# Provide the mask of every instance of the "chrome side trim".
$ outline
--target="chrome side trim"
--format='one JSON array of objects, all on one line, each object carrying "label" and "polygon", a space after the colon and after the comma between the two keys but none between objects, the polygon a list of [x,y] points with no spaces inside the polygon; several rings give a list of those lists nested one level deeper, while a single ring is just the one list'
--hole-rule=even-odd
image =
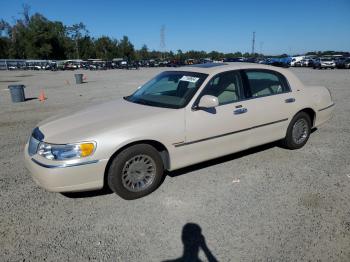
[{"label": "chrome side trim", "polygon": [[334,106],[335,105],[333,102],[332,104],[324,108],[318,110],[319,112],[325,110]]},{"label": "chrome side trim", "polygon": [[84,162],[68,164],[64,164],[50,165],[44,164],[38,161],[33,158],[31,158],[32,161],[38,165],[45,168],[60,168],[73,167],[85,165],[97,163],[101,160],[93,160]]},{"label": "chrome side trim", "polygon": [[283,122],[288,121],[288,117],[284,119],[278,120],[276,121],[263,124],[255,126],[249,128],[243,129],[236,131],[218,135],[210,137],[192,141],[184,143],[178,144],[172,144],[176,147],[184,146],[196,143],[203,142],[208,140],[215,139],[226,136],[231,135],[238,133],[247,131],[258,128],[266,126]]}]

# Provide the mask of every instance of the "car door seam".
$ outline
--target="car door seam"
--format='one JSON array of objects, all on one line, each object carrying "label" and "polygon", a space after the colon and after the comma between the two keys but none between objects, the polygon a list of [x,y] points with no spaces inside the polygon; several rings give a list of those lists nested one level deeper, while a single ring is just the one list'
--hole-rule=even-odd
[{"label": "car door seam", "polygon": [[231,135],[238,133],[247,131],[258,128],[263,127],[269,125],[275,124],[289,120],[286,118],[284,119],[283,119],[255,126],[227,133],[214,136],[192,141],[180,143],[174,143],[173,145],[176,147],[178,147],[192,144],[214,139],[226,136]]}]

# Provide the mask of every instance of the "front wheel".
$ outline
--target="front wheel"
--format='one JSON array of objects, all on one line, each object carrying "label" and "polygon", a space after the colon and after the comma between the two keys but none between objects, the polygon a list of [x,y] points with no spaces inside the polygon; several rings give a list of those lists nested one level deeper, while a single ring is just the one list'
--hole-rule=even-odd
[{"label": "front wheel", "polygon": [[294,149],[298,149],[304,146],[308,140],[311,132],[311,121],[310,117],[307,113],[303,112],[301,112],[296,115],[293,118],[288,127],[286,136],[284,140],[283,139],[283,144],[286,148],[294,150]]},{"label": "front wheel", "polygon": [[163,163],[158,151],[150,145],[146,144],[137,144],[127,148],[117,155],[113,160],[108,171],[108,185],[110,189],[121,197],[127,200],[136,199],[147,195],[154,191],[161,183],[163,175]]}]

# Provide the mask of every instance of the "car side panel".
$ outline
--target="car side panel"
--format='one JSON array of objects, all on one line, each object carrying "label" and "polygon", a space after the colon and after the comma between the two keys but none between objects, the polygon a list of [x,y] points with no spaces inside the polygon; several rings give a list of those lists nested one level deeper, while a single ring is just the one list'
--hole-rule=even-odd
[{"label": "car side panel", "polygon": [[216,107],[209,110],[194,110],[188,109],[186,112],[186,140],[182,143],[175,145],[176,157],[174,159],[172,167],[177,168],[211,159],[245,149],[249,147],[248,139],[250,135],[250,131],[249,128],[252,123],[252,117],[249,113],[235,114],[236,107],[241,105],[241,102],[236,102]]},{"label": "car side panel", "polygon": [[290,121],[297,109],[297,101],[289,103],[285,102],[288,99],[294,98],[293,94],[295,93],[291,92],[286,93],[251,99],[246,101],[242,101],[242,105],[247,108],[250,113],[254,116],[254,121],[252,124],[251,135],[249,139],[249,143],[250,147],[256,146],[278,140],[284,138]]},{"label": "car side panel", "polygon": [[332,115],[334,108],[334,103],[330,94],[330,91],[326,88],[322,86],[306,86],[299,95],[299,98],[305,106],[313,109],[316,115],[314,123],[314,128],[324,123],[330,119]]}]

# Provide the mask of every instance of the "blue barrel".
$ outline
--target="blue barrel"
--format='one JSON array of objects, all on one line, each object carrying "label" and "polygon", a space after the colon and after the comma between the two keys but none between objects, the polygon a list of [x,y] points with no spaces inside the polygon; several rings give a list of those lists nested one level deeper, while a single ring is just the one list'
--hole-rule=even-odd
[{"label": "blue barrel", "polygon": [[11,95],[12,102],[15,103],[20,102],[24,102],[25,100],[25,95],[24,90],[25,86],[23,85],[9,85],[8,87],[10,91]]},{"label": "blue barrel", "polygon": [[83,80],[83,74],[75,74],[76,84],[82,84]]}]

